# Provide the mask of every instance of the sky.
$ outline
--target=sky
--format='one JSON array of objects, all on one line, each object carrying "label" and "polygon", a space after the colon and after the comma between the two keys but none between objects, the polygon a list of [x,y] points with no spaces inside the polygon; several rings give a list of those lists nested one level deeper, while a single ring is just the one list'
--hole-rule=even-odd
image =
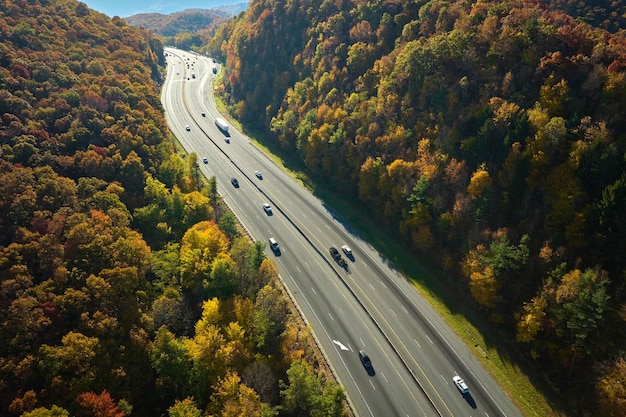
[{"label": "sky", "polygon": [[111,17],[115,16],[126,17],[136,14],[143,13],[155,13],[168,14],[188,9],[196,8],[209,9],[214,7],[249,2],[246,0],[186,0],[182,1],[170,0],[80,0],[92,9],[99,11]]}]

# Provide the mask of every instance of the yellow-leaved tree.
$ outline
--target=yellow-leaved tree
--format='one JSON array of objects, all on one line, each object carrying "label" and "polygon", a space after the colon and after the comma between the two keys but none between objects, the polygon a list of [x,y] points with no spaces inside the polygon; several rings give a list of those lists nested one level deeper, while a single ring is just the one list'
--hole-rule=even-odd
[{"label": "yellow-leaved tree", "polygon": [[193,291],[202,288],[203,280],[210,278],[211,268],[214,260],[218,254],[226,252],[229,246],[229,240],[214,222],[210,221],[203,221],[191,227],[185,234],[181,242],[180,253],[180,269],[182,286]]}]

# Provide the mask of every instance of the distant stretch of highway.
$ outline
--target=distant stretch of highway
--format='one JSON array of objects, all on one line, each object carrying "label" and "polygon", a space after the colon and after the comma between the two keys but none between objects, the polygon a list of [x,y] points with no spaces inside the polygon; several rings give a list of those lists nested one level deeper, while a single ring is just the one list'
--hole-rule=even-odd
[{"label": "distant stretch of highway", "polygon": [[[227,134],[216,126],[215,119],[225,117],[218,112],[213,101],[214,68],[222,70],[211,58],[167,47],[167,77],[163,87],[162,100],[170,128],[186,150],[198,154],[202,174],[216,177],[220,194],[253,238],[267,244],[267,256],[275,260],[283,282],[310,326],[326,358],[347,394],[351,407],[358,416],[390,417],[395,416],[498,416],[519,417],[520,412],[467,348],[431,307],[388,261],[326,205],[279,168],[243,134],[230,126]],[[280,248],[280,253],[270,250],[268,241],[274,237]],[[365,351],[372,365],[365,367],[358,352]],[[464,385],[452,382],[454,376],[460,376],[468,388],[466,393]],[[341,256],[334,259],[330,252],[334,246]],[[350,257],[341,247],[345,245],[351,249]]]}]

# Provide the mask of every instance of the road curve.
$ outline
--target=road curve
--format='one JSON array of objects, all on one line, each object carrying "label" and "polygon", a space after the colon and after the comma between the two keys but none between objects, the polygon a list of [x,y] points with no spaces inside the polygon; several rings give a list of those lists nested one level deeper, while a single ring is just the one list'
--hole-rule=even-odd
[{"label": "road curve", "polygon": [[[228,139],[215,125],[215,118],[221,117],[213,102],[213,62],[209,58],[167,48],[168,72],[161,96],[170,128],[186,150],[207,158],[208,164],[200,164],[200,170],[206,175],[216,176],[220,193],[253,238],[265,242],[270,237],[276,238],[281,246],[281,256],[268,255],[276,260],[283,282],[309,323],[318,342],[348,396],[350,405],[358,416],[521,416],[520,412],[459,339],[428,304],[386,259],[356,233],[326,205],[288,176],[242,134],[231,127]],[[340,248],[344,243],[352,248],[354,256],[347,260],[347,268],[343,268],[333,260],[328,251],[329,246]],[[364,348],[372,360],[374,371],[368,374],[360,363],[357,352]],[[462,395],[452,383],[453,375],[461,375],[470,387],[469,394]],[[269,216],[261,209],[264,202],[273,207],[273,215]],[[229,180],[235,177],[241,186],[235,189]],[[262,179],[255,176],[255,171],[263,172]]]}]

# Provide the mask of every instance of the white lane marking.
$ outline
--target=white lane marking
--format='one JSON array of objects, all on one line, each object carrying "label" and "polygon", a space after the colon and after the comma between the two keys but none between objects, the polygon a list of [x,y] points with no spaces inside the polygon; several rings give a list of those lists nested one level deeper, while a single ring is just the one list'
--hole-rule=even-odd
[{"label": "white lane marking", "polygon": [[342,351],[346,351],[350,349],[337,340],[334,340],[333,338],[332,342],[338,346]]},{"label": "white lane marking", "polygon": [[391,308],[390,311],[391,312],[393,316],[397,318],[397,315]]},{"label": "white lane marking", "polygon": [[408,311],[404,306],[403,304],[401,307],[406,314],[408,314]]},{"label": "white lane marking", "polygon": [[414,341],[421,350],[421,346],[419,342],[415,339],[414,340]]},{"label": "white lane marking", "polygon": [[434,344],[430,337],[427,335],[424,336],[429,340],[429,342],[432,344]]},{"label": "white lane marking", "polygon": [[315,294],[313,295],[317,295],[317,293],[313,287],[311,287],[311,291]]},{"label": "white lane marking", "polygon": [[382,376],[388,384],[389,381],[384,374],[384,373],[381,372],[381,376]]},{"label": "white lane marking", "polygon": [[333,321],[335,321],[331,313],[329,312],[328,314],[329,318]]},{"label": "white lane marking", "polygon": [[370,384],[375,391],[376,389],[371,379],[369,379]]}]

